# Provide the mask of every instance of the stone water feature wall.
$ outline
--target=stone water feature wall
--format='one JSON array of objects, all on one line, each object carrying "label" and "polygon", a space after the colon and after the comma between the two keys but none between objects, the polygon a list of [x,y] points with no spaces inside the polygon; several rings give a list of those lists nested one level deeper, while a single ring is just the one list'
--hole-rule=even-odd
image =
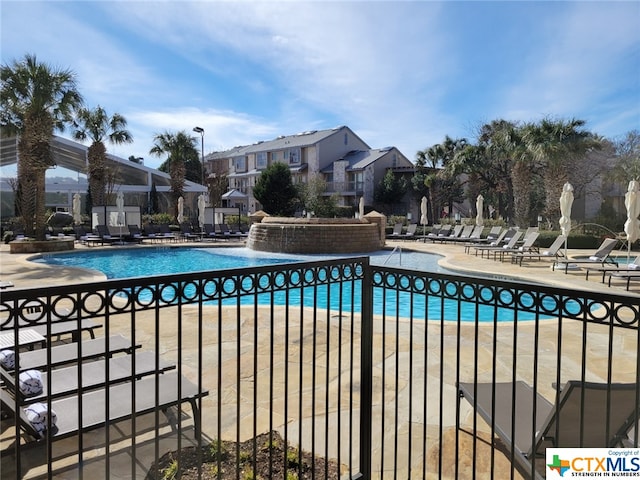
[{"label": "stone water feature wall", "polygon": [[252,224],[246,247],[260,251],[290,253],[352,253],[369,252],[378,250],[384,246],[384,226],[385,218],[381,215],[372,215],[361,220],[357,219],[342,219],[265,217],[258,223]]}]

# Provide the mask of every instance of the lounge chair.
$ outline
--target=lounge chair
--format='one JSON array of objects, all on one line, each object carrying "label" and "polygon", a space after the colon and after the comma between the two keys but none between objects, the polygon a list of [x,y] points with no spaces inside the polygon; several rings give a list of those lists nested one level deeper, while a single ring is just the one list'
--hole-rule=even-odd
[{"label": "lounge chair", "polygon": [[87,239],[90,234],[90,232],[88,232],[84,226],[80,225],[76,225],[73,227],[76,241],[82,244],[86,244]]},{"label": "lounge chair", "polygon": [[469,253],[470,249],[474,247],[482,245],[489,244],[495,241],[500,235],[503,230],[501,226],[496,226],[491,228],[486,237],[482,237],[482,232],[484,231],[484,227],[480,227],[480,233],[477,237],[474,236],[468,241],[464,243],[465,247],[465,253]]},{"label": "lounge chair", "polygon": [[177,242],[178,238],[170,229],[169,225],[165,224],[160,224],[157,228],[156,234],[156,238],[162,241],[167,240],[171,242]]},{"label": "lounge chair", "polygon": [[245,233],[240,230],[234,230],[227,225],[229,224],[223,223],[221,225],[220,223],[220,228],[223,234],[224,235],[230,238],[243,238],[248,236],[248,233]]},{"label": "lounge chair", "polygon": [[183,223],[180,225],[181,233],[183,240],[190,241],[200,241],[202,238],[202,236],[194,232],[192,226],[188,223]]},{"label": "lounge chair", "polygon": [[449,236],[451,232],[452,226],[451,224],[445,224],[437,228],[435,227],[426,235],[426,239],[433,241],[437,239]]},{"label": "lounge chair", "polygon": [[[500,232],[494,237],[491,236],[491,232],[486,238],[476,240],[465,245],[465,253],[470,253],[472,248],[476,249],[477,248],[491,246],[497,246],[501,244],[503,240],[507,233],[512,234],[510,229],[502,229],[501,227],[497,227],[500,228]],[[478,255],[478,250],[475,250],[475,255]]]},{"label": "lounge chair", "polygon": [[402,222],[399,222],[394,225],[393,231],[391,234],[387,235],[386,236],[387,239],[399,238],[402,233],[402,229],[403,225]]},{"label": "lounge chair", "polygon": [[[555,406],[523,381],[513,383],[462,383],[458,384],[459,398],[465,398],[479,415],[490,425],[492,430],[505,444],[509,451],[513,448],[514,459],[522,472],[528,475],[532,472],[532,464],[538,459],[544,462],[546,447],[561,448],[615,447],[624,443],[631,428],[638,422],[640,407],[637,403],[638,387],[635,383],[625,384],[609,384],[569,381],[558,394],[558,402]],[[544,478],[544,464],[535,466],[536,473],[535,478]]]},{"label": "lounge chair", "polygon": [[536,227],[528,227],[524,233],[524,234],[522,237],[522,242],[526,241],[529,236],[534,233],[539,233],[539,229],[536,225]]},{"label": "lounge chair", "polygon": [[619,240],[612,238],[605,238],[595,253],[586,259],[566,259],[561,261],[559,260],[553,261],[552,270],[555,270],[556,266],[563,264],[564,266],[565,274],[568,272],[570,265],[575,264],[575,265],[582,264],[599,264],[604,267],[607,263],[617,267],[618,263],[614,259],[610,258],[610,255]]},{"label": "lounge chair", "polygon": [[462,231],[464,227],[463,225],[455,225],[451,230],[450,232],[446,232],[443,234],[438,234],[438,236],[435,240],[442,242],[452,240],[458,238]]},{"label": "lounge chair", "polygon": [[145,236],[138,225],[129,225],[127,226],[129,233],[128,237],[127,235],[127,240],[129,240],[137,243],[141,243],[145,240]]},{"label": "lounge chair", "polygon": [[469,240],[470,236],[473,231],[474,227],[473,225],[470,225],[466,226],[462,226],[460,231],[458,235],[456,236],[452,236],[444,239],[443,241],[445,241],[449,242],[449,241],[453,242],[465,240]]},{"label": "lounge chair", "polygon": [[[86,318],[79,321],[72,318],[72,314],[66,309],[60,309],[56,311],[64,316],[60,317],[51,313],[51,319],[44,310],[42,303],[33,301],[20,305],[20,309],[18,315],[19,329],[28,329],[36,332],[40,335],[46,338],[51,338],[55,337],[59,339],[63,336],[71,335],[73,341],[79,341],[81,332],[88,332],[91,338],[95,339],[95,330],[103,326],[92,319]],[[9,309],[4,306],[0,307],[0,331],[14,331],[15,327],[14,323],[16,316],[14,309]]]},{"label": "lounge chair", "polygon": [[455,242],[469,242],[473,240],[477,240],[480,239],[484,228],[483,226],[467,226],[462,232],[459,237],[455,239],[451,239],[450,241]]},{"label": "lounge chair", "polygon": [[404,240],[411,239],[415,238],[415,233],[417,228],[417,224],[409,224],[405,233],[401,234],[400,238]]},{"label": "lounge chair", "polygon": [[[107,359],[84,362],[80,362],[80,367],[76,365],[50,370],[50,380],[48,371],[41,371],[42,392],[34,395],[25,395],[16,385],[16,374],[8,371],[0,366],[0,376],[4,382],[4,386],[13,396],[17,396],[19,405],[25,405],[37,402],[45,402],[49,398],[54,399],[70,395],[79,390],[86,391],[125,381],[130,381],[132,377],[138,379],[148,375],[165,372],[176,367],[163,361],[156,362],[156,354],[151,351],[141,351],[133,354],[118,356]],[[82,382],[79,386],[78,378],[80,374]],[[46,390],[50,382],[51,390]],[[107,361],[108,363],[108,379],[107,376]]]},{"label": "lounge chair", "polygon": [[109,357],[121,353],[131,353],[134,349],[141,348],[140,344],[132,345],[131,341],[121,335],[114,335],[107,338],[101,337],[80,342],[65,343],[53,346],[49,349],[50,353],[50,362],[47,358],[48,353],[46,348],[21,352],[19,355],[19,367],[20,371],[31,369],[41,369],[46,368],[48,364],[53,368],[76,362],[80,359],[84,361],[102,357]]},{"label": "lounge chair", "polygon": [[526,237],[521,245],[517,246],[519,242],[516,242],[516,246],[512,248],[504,248],[501,250],[494,250],[494,261],[499,253],[500,261],[504,261],[505,255],[512,255],[518,253],[524,253],[533,251],[537,251],[537,247],[535,246],[535,242],[537,241],[539,234],[537,231],[533,231]]},{"label": "lounge chair", "polygon": [[640,280],[640,270],[619,270],[614,272],[608,272],[609,278],[609,286],[611,286],[611,281],[615,278],[619,278],[627,281],[627,289],[628,291],[631,284],[631,280]]},{"label": "lounge chair", "polygon": [[[628,277],[629,279],[638,274],[640,274],[640,256],[636,256],[632,263],[624,264],[619,266],[611,265],[607,265],[596,267],[585,267],[586,273],[585,279],[588,280],[590,272],[597,272],[602,273],[602,281],[604,284],[607,274],[613,274],[618,275],[622,278]],[[629,282],[627,282],[627,291],[629,287]],[[611,284],[611,278],[608,283]]]},{"label": "lounge chair", "polygon": [[[505,249],[514,249],[516,242],[520,239],[521,233],[514,229],[512,230],[503,232],[496,241],[488,245],[481,245],[474,247],[476,257],[479,251],[482,258],[486,252],[487,254],[487,258],[489,257],[490,253],[496,250]],[[508,234],[509,238],[508,242],[506,239]]]},{"label": "lounge chair", "polygon": [[564,244],[565,238],[563,235],[559,235],[550,246],[549,248],[540,252],[534,252],[530,251],[526,252],[517,252],[512,255],[512,263],[517,263],[522,267],[522,262],[526,259],[549,259],[556,261],[565,254],[560,250]]},{"label": "lounge chair", "polygon": [[205,223],[203,226],[204,229],[204,233],[202,237],[205,240],[215,240],[219,237],[215,231],[215,227],[212,225],[214,224]]},{"label": "lounge chair", "polygon": [[[50,401],[50,407],[57,415],[57,421],[49,436],[52,440],[66,438],[136,416],[157,411],[166,412],[169,407],[189,402],[192,408],[196,438],[200,435],[201,429],[198,399],[208,395],[208,390],[199,390],[197,386],[176,372],[174,371],[155,375],[151,375],[135,381],[115,384],[108,387],[108,406],[106,402],[107,387]],[[32,440],[42,440],[42,436],[29,421],[22,407],[18,406],[19,424],[22,432]],[[6,390],[0,388],[0,401],[3,410],[12,415],[16,413],[16,402]],[[132,403],[132,393],[135,388],[135,407]],[[80,414],[80,404],[83,408]]]},{"label": "lounge chair", "polygon": [[96,228],[97,235],[99,236],[102,244],[107,244],[111,245],[115,243],[120,241],[121,239],[112,235],[107,225],[97,225]]}]

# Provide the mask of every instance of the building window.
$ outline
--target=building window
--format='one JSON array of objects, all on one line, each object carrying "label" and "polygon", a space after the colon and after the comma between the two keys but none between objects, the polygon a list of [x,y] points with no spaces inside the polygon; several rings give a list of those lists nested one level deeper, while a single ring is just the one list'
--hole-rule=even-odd
[{"label": "building window", "polygon": [[234,159],[234,166],[235,172],[242,172],[246,171],[246,162],[245,157],[239,157]]},{"label": "building window", "polygon": [[259,169],[263,169],[267,168],[267,153],[265,152],[258,152],[256,158],[256,168]]},{"label": "building window", "polygon": [[348,135],[346,132],[344,135],[344,145],[348,145]]},{"label": "building window", "polygon": [[285,160],[287,156],[288,158],[288,162],[291,166],[293,164],[295,165],[300,164],[300,149],[298,148],[294,148],[285,152]]}]

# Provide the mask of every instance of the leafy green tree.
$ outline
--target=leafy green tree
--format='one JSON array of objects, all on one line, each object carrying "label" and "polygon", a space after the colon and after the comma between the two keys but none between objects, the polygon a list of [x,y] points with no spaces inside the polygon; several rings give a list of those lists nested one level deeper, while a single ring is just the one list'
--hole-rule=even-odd
[{"label": "leafy green tree", "polygon": [[158,211],[159,199],[156,185],[155,181],[152,183],[149,197],[148,214],[154,214],[159,213]]},{"label": "leafy green tree", "polygon": [[624,185],[631,180],[640,181],[640,131],[636,130],[628,131],[625,137],[615,142],[616,162],[607,176],[608,180]]},{"label": "leafy green tree", "polygon": [[586,162],[586,154],[593,150],[601,150],[603,146],[603,141],[592,133],[584,129],[585,121],[576,119],[566,120],[553,120],[547,118],[529,128],[524,137],[525,146],[534,161],[540,162],[542,168],[546,198],[545,215],[551,224],[556,224],[560,217],[559,200],[563,185],[569,180],[572,173],[588,166]]},{"label": "leafy green tree", "polygon": [[54,132],[64,130],[65,124],[71,121],[73,111],[82,105],[82,97],[77,89],[76,76],[71,70],[55,68],[45,63],[38,61],[35,55],[27,54],[22,60],[2,65],[0,72],[1,87],[0,92],[0,124],[4,134],[20,134],[18,145],[19,156],[17,182],[19,212],[24,222],[25,233],[40,239],[45,239],[45,184],[46,170],[54,165],[50,147],[51,138]]},{"label": "leafy green tree", "polygon": [[380,183],[375,187],[374,196],[375,201],[384,205],[389,206],[400,202],[409,189],[409,183],[405,177],[400,176],[396,176],[392,170],[388,169]]},{"label": "leafy green tree", "polygon": [[[177,133],[178,141],[184,144],[179,147],[181,157],[182,155],[185,170],[184,177],[187,180],[197,183],[201,183],[203,176],[203,167],[198,149],[198,143],[197,138],[189,136],[185,131]],[[162,163],[157,169],[166,173],[170,173],[171,169],[171,161],[170,158]],[[189,137],[191,141],[188,140]]]},{"label": "leafy green tree", "polygon": [[276,162],[265,169],[258,178],[253,189],[253,195],[262,205],[265,212],[272,215],[287,216],[292,215],[295,209],[295,204],[297,197],[297,192],[295,187],[292,182],[291,173],[288,166],[284,163]]},{"label": "leafy green tree", "polygon": [[308,183],[303,183],[297,186],[298,196],[304,209],[309,212],[314,212],[315,216],[329,218],[334,217],[337,213],[337,195],[327,196],[323,195],[326,190],[326,181],[321,177],[316,175],[309,179]]},{"label": "leafy green tree", "polygon": [[107,114],[104,108],[98,105],[95,109],[80,108],[73,123],[74,128],[73,135],[74,139],[81,141],[91,140],[93,144],[89,146],[87,155],[88,163],[88,179],[92,194],[92,199],[95,205],[107,205],[107,184],[113,176],[113,172],[109,172],[107,165],[105,140],[114,145],[119,145],[132,142],[133,138],[130,132],[126,129],[127,121],[122,115],[115,113],[111,116]]},{"label": "leafy green tree", "polygon": [[[415,172],[411,180],[411,186],[413,190],[413,195],[416,202],[420,203],[423,197],[429,199],[431,195],[427,182],[430,174],[435,173],[435,169],[427,165],[426,151],[419,151],[416,155]],[[431,202],[427,201],[427,218],[433,220],[434,218]]]},{"label": "leafy green tree", "polygon": [[417,161],[430,168],[423,170],[424,185],[428,188],[428,209],[433,220],[438,217],[444,206],[448,206],[451,212],[453,203],[463,201],[463,186],[460,182],[458,175],[450,165],[454,162],[457,153],[467,145],[466,139],[453,139],[446,135],[442,143],[433,145],[426,149],[417,153]]},{"label": "leafy green tree", "polygon": [[[170,176],[170,184],[172,195],[173,205],[175,205],[177,216],[177,204],[179,197],[184,196],[184,189],[186,174],[186,161],[190,158],[198,158],[197,139],[191,136],[186,131],[182,131],[175,133],[166,132],[154,135],[154,146],[150,149],[150,154],[156,156],[168,155],[167,159],[160,169],[164,168],[165,173],[168,166],[168,172]],[[202,177],[199,176],[197,182]]]}]

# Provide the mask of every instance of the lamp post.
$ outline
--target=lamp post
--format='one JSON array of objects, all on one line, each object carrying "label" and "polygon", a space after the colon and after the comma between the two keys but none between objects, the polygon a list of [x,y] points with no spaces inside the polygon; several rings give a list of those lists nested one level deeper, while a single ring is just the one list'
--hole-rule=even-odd
[{"label": "lamp post", "polygon": [[204,173],[205,169],[204,150],[204,132],[205,132],[203,128],[197,126],[193,128],[193,131],[200,134],[201,136],[201,147],[202,167],[201,182],[203,186],[204,184]]}]

